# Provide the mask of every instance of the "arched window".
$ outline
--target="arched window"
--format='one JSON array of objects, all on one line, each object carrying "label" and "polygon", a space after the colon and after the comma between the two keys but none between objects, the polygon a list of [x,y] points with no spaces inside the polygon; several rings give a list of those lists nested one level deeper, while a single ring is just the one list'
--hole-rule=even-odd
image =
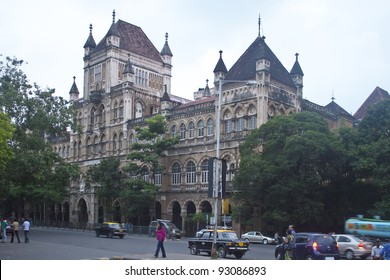
[{"label": "arched window", "polygon": [[96,155],[98,151],[98,145],[99,147],[98,143],[99,145],[98,140],[99,142],[98,137],[99,136],[95,136],[93,140],[93,154],[94,154]]},{"label": "arched window", "polygon": [[135,118],[141,118],[143,114],[143,107],[141,103],[140,102],[136,102],[135,107]]},{"label": "arched window", "polygon": [[172,179],[171,181],[173,185],[177,185],[181,184],[181,168],[179,164],[178,163],[174,163],[172,167]]},{"label": "arched window", "polygon": [[180,126],[180,140],[185,140],[186,138],[186,127],[184,123],[183,122]]},{"label": "arched window", "polygon": [[248,110],[248,129],[251,130],[255,129],[257,126],[256,120],[257,118],[257,113],[255,107],[252,105],[251,105]]},{"label": "arched window", "polygon": [[171,128],[171,137],[173,138],[177,136],[177,129],[176,125],[173,125]]},{"label": "arched window", "polygon": [[114,134],[113,139],[113,151],[116,151],[117,149],[117,143],[118,139],[117,134]]},{"label": "arched window", "polygon": [[158,186],[161,186],[162,184],[162,175],[161,171],[156,171],[156,173],[154,175],[154,184]]},{"label": "arched window", "polygon": [[194,122],[191,121],[188,126],[189,128],[189,139],[193,139],[195,136],[195,127]]},{"label": "arched window", "polygon": [[201,120],[199,121],[197,127],[198,125],[198,137],[204,137],[204,124],[203,120]]},{"label": "arched window", "polygon": [[118,119],[119,115],[119,107],[118,109],[119,105],[118,107],[118,102],[115,102],[114,107],[114,120]]},{"label": "arched window", "polygon": [[119,117],[119,118],[123,118],[124,104],[123,100],[121,100],[120,102],[119,109],[119,113],[118,111]]},{"label": "arched window", "polygon": [[101,137],[100,146],[101,146],[100,149],[102,153],[105,153],[106,151],[106,137],[104,133]]},{"label": "arched window", "polygon": [[93,127],[95,120],[95,114],[96,110],[95,107],[92,107],[90,114],[90,125]]},{"label": "arched window", "polygon": [[233,122],[231,118],[231,114],[230,111],[226,111],[224,115],[224,133],[228,133],[232,132],[233,128]]},{"label": "arched window", "polygon": [[99,115],[100,121],[99,119],[100,126],[105,126],[105,109],[104,105],[101,105],[99,108]]},{"label": "arched window", "polygon": [[123,144],[123,133],[121,132],[119,136],[118,148],[120,152],[121,151],[122,151],[123,146],[122,142]]},{"label": "arched window", "polygon": [[196,166],[194,162],[193,161],[189,161],[186,166],[186,183],[191,184],[197,183],[196,182]]},{"label": "arched window", "polygon": [[148,167],[144,166],[143,165],[141,173],[142,179],[143,181],[148,182],[149,182],[149,171]]},{"label": "arched window", "polygon": [[88,156],[92,155],[92,147],[90,138],[87,138],[86,147],[87,145],[87,156],[90,157]]},{"label": "arched window", "polygon": [[77,142],[74,142],[73,145],[73,158],[76,158],[77,154]]},{"label": "arched window", "polygon": [[204,160],[201,165],[201,183],[203,184],[208,183],[209,165],[209,160]]},{"label": "arched window", "polygon": [[207,136],[215,135],[214,134],[214,122],[212,118],[210,118],[209,120],[208,118],[207,125]]}]

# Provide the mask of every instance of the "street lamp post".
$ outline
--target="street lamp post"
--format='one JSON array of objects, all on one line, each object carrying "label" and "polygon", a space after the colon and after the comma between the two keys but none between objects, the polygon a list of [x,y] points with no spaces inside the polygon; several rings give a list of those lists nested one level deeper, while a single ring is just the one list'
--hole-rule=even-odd
[{"label": "street lamp post", "polygon": [[216,131],[217,135],[216,144],[216,158],[217,162],[215,170],[214,187],[213,198],[214,196],[214,222],[213,243],[211,255],[213,258],[217,254],[216,241],[217,236],[218,218],[218,206],[219,194],[220,184],[219,171],[220,149],[220,130],[221,116],[222,94],[222,87],[223,83],[229,82],[236,83],[244,83],[248,85],[254,85],[258,83],[253,80],[244,81],[240,80],[224,80],[220,78],[219,82],[218,97],[217,120],[217,124]]}]

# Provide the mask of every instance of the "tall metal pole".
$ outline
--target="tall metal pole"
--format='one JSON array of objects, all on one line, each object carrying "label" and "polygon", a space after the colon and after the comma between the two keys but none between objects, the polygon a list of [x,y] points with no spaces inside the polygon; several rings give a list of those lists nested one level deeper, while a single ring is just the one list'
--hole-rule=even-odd
[{"label": "tall metal pole", "polygon": [[220,127],[221,115],[222,93],[222,80],[220,77],[219,84],[219,90],[217,114],[216,141],[216,160],[215,169],[214,192],[214,223],[213,246],[213,253],[215,254],[217,249],[216,246],[217,229],[218,223],[218,207],[219,185],[219,169],[220,147]]}]

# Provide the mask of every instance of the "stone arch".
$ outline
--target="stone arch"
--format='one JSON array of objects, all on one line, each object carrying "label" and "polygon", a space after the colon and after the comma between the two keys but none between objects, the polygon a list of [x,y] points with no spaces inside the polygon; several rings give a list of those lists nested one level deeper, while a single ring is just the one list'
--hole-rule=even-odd
[{"label": "stone arch", "polygon": [[70,216],[70,205],[68,201],[67,201],[63,203],[62,210],[63,217],[62,218],[65,223],[69,222]]},{"label": "stone arch", "polygon": [[80,198],[77,204],[76,212],[77,216],[77,220],[78,222],[83,224],[88,222],[88,208],[86,200],[84,198]]},{"label": "stone arch", "polygon": [[171,207],[172,219],[171,219],[174,224],[179,228],[182,229],[182,220],[181,211],[181,207],[180,203],[176,200],[175,200],[171,202]]},{"label": "stone arch", "polygon": [[113,221],[118,222],[122,222],[121,211],[121,205],[119,201],[120,200],[115,200],[113,203],[112,208],[113,206]]}]

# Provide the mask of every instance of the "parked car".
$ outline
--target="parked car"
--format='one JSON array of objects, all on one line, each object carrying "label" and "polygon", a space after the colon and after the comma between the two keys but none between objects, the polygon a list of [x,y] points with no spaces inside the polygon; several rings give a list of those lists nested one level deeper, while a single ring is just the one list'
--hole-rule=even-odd
[{"label": "parked car", "polygon": [[252,231],[242,234],[241,238],[251,243],[262,243],[266,245],[269,244],[276,244],[276,240],[273,238],[266,236],[264,236],[261,232],[255,231]]},{"label": "parked car", "polygon": [[[299,260],[336,260],[340,259],[340,257],[337,243],[333,236],[328,234],[316,233],[306,233],[296,233],[294,239],[293,258]],[[278,260],[283,260],[285,251],[284,250],[284,245],[283,243],[276,246],[275,251],[275,258]]]},{"label": "parked car", "polygon": [[[237,234],[233,230],[223,229],[217,229],[216,232],[217,233],[216,240],[216,245],[218,257],[224,258],[228,255],[234,255],[237,259],[241,259],[249,249],[249,244],[250,243],[238,238]],[[201,236],[188,239],[188,247],[192,255],[196,255],[202,253],[206,253],[210,256],[213,247],[214,239],[214,229],[208,229],[203,232]]]},{"label": "parked car", "polygon": [[359,258],[364,259],[371,255],[371,251],[374,244],[369,239],[348,234],[335,234],[333,236],[337,242],[339,247],[340,256],[349,259]]},{"label": "parked car", "polygon": [[154,237],[155,237],[156,230],[157,228],[158,222],[161,222],[163,225],[165,229],[167,234],[167,238],[170,239],[176,238],[177,239],[181,239],[182,235],[182,231],[174,224],[171,221],[167,220],[156,220],[149,223],[149,236]]},{"label": "parked car", "polygon": [[95,228],[95,232],[97,237],[101,236],[99,235],[104,235],[109,238],[112,238],[116,236],[122,239],[127,233],[125,229],[121,226],[121,224],[114,222],[105,222]]}]

